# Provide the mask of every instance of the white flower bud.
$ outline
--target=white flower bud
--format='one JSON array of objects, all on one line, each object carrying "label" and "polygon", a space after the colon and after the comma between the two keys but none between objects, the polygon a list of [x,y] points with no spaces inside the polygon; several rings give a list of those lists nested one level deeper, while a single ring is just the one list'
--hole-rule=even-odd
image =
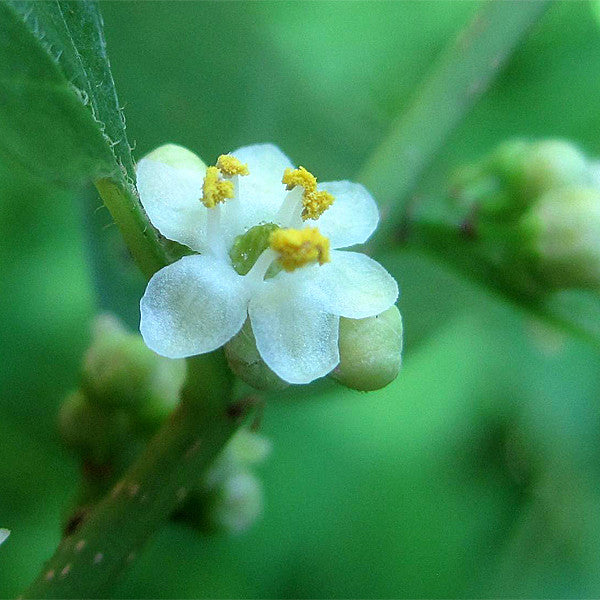
[{"label": "white flower bud", "polygon": [[590,168],[587,158],[578,148],[568,141],[551,139],[533,143],[524,155],[518,170],[516,194],[522,197],[524,206],[549,190],[559,187],[574,185],[585,185],[589,183],[591,177]]},{"label": "white flower bud", "polygon": [[518,225],[526,241],[525,257],[532,262],[532,268],[545,285],[552,288],[600,289],[600,190],[590,187],[563,187],[544,194],[529,210]]}]

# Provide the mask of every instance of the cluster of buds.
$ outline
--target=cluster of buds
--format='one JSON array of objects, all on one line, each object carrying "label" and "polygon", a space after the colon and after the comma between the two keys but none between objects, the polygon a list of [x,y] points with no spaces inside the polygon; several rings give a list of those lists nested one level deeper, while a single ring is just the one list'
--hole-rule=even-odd
[{"label": "cluster of buds", "polygon": [[128,332],[115,318],[109,315],[100,315],[94,323],[92,343],[84,355],[79,388],[68,395],[62,404],[59,416],[59,430],[64,443],[78,452],[85,462],[95,465],[101,465],[109,463],[137,438],[144,437],[156,431],[178,402],[180,391],[185,379],[185,362],[160,357],[148,349],[139,335]]},{"label": "cluster of buds", "polygon": [[254,472],[255,467],[264,461],[272,449],[267,439],[248,429],[241,429],[234,436],[209,470],[187,498],[184,504],[175,516],[194,526],[205,534],[238,534],[247,530],[260,517],[263,507],[263,491],[261,481]]},{"label": "cluster of buds", "polygon": [[[102,315],[95,320],[92,341],[83,358],[79,388],[67,395],[62,404],[58,420],[59,433],[65,445],[76,452],[82,461],[82,481],[75,503],[68,515],[66,528],[84,511],[99,500],[119,479],[142,447],[164,422],[178,403],[186,374],[185,360],[167,359],[156,354],[145,345],[140,335],[128,332],[112,315]],[[256,434],[243,430],[234,437],[210,470],[199,479],[178,518],[184,517],[188,523],[205,532],[225,531],[234,533],[248,528],[260,514],[262,505],[262,487],[251,467],[267,455],[270,447],[267,441]]]},{"label": "cluster of buds", "polygon": [[541,291],[553,291],[563,289],[583,289],[600,290],[600,181],[597,164],[571,143],[560,140],[548,140],[531,142],[517,140],[504,143],[478,162],[459,169],[451,182],[450,193],[454,208],[460,215],[462,228],[474,237],[502,240],[502,244],[497,244],[505,267],[527,279],[527,285]]}]

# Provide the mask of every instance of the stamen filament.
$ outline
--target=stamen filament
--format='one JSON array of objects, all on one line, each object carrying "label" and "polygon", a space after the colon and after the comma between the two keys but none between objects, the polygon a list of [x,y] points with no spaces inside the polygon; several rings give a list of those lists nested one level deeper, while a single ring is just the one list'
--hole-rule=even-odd
[{"label": "stamen filament", "polygon": [[274,261],[277,260],[278,256],[276,252],[270,248],[266,248],[260,255],[246,276],[246,277],[255,282],[259,283],[263,281],[267,272]]}]

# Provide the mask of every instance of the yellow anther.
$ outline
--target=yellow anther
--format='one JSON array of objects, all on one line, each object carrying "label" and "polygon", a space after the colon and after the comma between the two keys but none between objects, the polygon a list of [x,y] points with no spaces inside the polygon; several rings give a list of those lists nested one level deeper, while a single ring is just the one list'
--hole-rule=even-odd
[{"label": "yellow anther", "polygon": [[229,176],[240,175],[244,176],[249,174],[249,170],[247,164],[244,164],[235,157],[227,154],[228,155],[220,155],[216,164],[217,168],[224,174]]},{"label": "yellow anther", "polygon": [[225,181],[220,178],[220,172],[218,168],[214,166],[207,167],[205,178],[203,184],[203,196],[201,199],[202,203],[208,208],[214,208],[217,204],[234,197],[234,187],[232,181]]},{"label": "yellow anther", "polygon": [[309,192],[316,191],[317,185],[317,178],[304,168],[301,166],[297,169],[286,168],[281,182],[286,185],[287,189],[290,190],[297,186],[300,186],[304,188],[305,192]]},{"label": "yellow anther", "polygon": [[273,232],[270,237],[270,247],[279,254],[279,262],[285,271],[291,272],[300,267],[317,262],[322,265],[330,260],[329,255],[329,240],[321,234],[317,228],[307,228],[302,230],[292,229],[279,229]]},{"label": "yellow anther", "polygon": [[317,220],[323,212],[333,204],[334,200],[334,196],[328,192],[324,191],[313,191],[311,192],[305,192],[303,196],[303,205],[302,218],[304,221],[308,219]]},{"label": "yellow anther", "polygon": [[289,191],[298,185],[304,188],[303,197],[302,201],[303,203],[302,220],[312,219],[315,220],[319,218],[324,211],[334,202],[334,196],[325,191],[317,191],[317,178],[304,168],[301,166],[297,169],[285,169],[282,181],[286,186]]}]

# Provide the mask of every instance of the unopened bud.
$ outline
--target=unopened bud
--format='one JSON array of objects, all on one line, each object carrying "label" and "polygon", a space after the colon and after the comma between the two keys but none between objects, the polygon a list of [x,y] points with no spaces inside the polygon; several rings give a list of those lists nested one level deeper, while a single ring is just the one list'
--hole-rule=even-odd
[{"label": "unopened bud", "polygon": [[546,140],[530,142],[518,139],[504,142],[477,163],[466,166],[457,171],[450,183],[450,194],[459,208],[463,210],[464,216],[474,213],[482,219],[504,220],[518,216],[540,196],[551,189],[565,186],[578,185],[586,186],[592,183],[593,170],[587,158],[575,145],[563,140]]},{"label": "unopened bud", "polygon": [[184,504],[177,513],[176,517],[196,527],[201,531],[208,534],[217,533],[239,533],[249,528],[262,512],[263,498],[262,486],[259,479],[249,469],[263,461],[271,450],[271,444],[266,438],[248,429],[241,429],[233,437],[202,478],[195,490],[189,495]]},{"label": "unopened bud", "polygon": [[223,482],[221,486],[214,490],[214,496],[212,500],[212,506],[208,512],[209,525],[215,530],[231,534],[240,533],[247,530],[260,516],[263,506],[263,493],[261,483],[255,475],[247,471],[241,470]]},{"label": "unopened bud", "polygon": [[283,389],[289,385],[275,374],[262,359],[259,353],[249,320],[247,320],[241,330],[225,346],[225,354],[231,370],[243,381],[257,390],[273,391]]},{"label": "unopened bud", "polygon": [[524,154],[516,180],[516,194],[522,198],[523,204],[527,204],[552,189],[565,186],[580,185],[584,186],[590,183],[590,165],[584,154],[570,142],[563,140],[544,140],[532,143],[528,151]]},{"label": "unopened bud", "polygon": [[341,318],[339,337],[340,363],[332,373],[331,376],[347,387],[361,391],[371,391],[385,387],[397,377],[401,364],[402,340],[403,329],[401,315],[396,306],[392,306],[381,314],[363,319],[353,319]]},{"label": "unopened bud", "polygon": [[545,286],[552,288],[600,289],[600,190],[590,187],[564,187],[547,192],[529,209],[520,222],[519,227],[526,242],[526,260],[530,260],[532,268]]},{"label": "unopened bud", "polygon": [[205,163],[195,154],[186,148],[175,144],[166,144],[157,148],[143,158],[159,162],[174,167],[184,169],[198,170],[205,171],[206,167]]},{"label": "unopened bud", "polygon": [[176,403],[185,378],[185,362],[158,356],[145,345],[140,335],[127,332],[115,318],[109,315],[102,315],[96,319],[92,343],[84,357],[82,372],[82,388],[91,401],[106,406],[136,407],[142,414],[153,420],[164,417]]}]

